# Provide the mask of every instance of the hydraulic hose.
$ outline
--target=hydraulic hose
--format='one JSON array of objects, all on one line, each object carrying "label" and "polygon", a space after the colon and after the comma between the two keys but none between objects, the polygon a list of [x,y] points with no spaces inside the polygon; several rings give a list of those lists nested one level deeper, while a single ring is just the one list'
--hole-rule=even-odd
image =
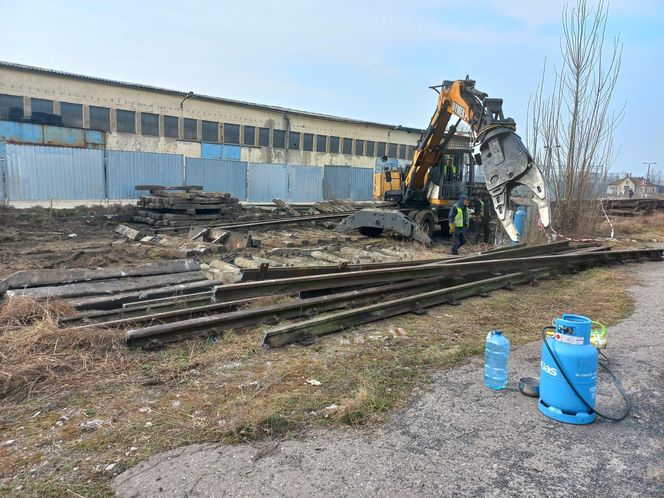
[{"label": "hydraulic hose", "polygon": [[541,333],[542,339],[547,349],[566,382],[577,397],[591,412],[594,412],[602,418],[616,422],[625,419],[631,410],[631,401],[623,389],[619,381],[606,364],[598,362],[607,372],[612,379],[614,384],[624,399],[626,404],[626,408],[623,414],[619,417],[615,417],[601,413],[587,402],[579,392],[570,380],[562,366],[558,360],[558,358],[549,344],[547,339],[546,332],[548,330],[555,330],[554,326],[544,326]]}]

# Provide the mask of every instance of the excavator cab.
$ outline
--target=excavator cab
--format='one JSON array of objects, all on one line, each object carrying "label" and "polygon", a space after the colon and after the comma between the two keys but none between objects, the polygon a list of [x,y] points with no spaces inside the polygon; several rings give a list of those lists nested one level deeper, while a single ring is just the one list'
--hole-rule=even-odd
[{"label": "excavator cab", "polygon": [[460,194],[467,194],[473,181],[473,173],[471,163],[472,157],[470,148],[447,149],[437,162],[430,167],[426,184],[426,196],[429,203],[434,206],[448,206],[454,204],[458,199]]},{"label": "excavator cab", "polygon": [[373,199],[396,202],[400,202],[403,196],[403,171],[402,167],[397,159],[390,159],[384,156],[376,161],[376,165],[374,170],[373,193]]}]

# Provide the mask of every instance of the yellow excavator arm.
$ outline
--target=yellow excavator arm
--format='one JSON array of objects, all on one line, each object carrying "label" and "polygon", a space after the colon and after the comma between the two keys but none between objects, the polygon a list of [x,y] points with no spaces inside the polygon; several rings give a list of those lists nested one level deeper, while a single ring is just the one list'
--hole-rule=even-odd
[{"label": "yellow excavator arm", "polygon": [[405,184],[411,189],[421,189],[425,187],[427,174],[430,168],[438,163],[445,147],[444,140],[446,136],[452,137],[456,131],[456,124],[449,132],[447,128],[452,116],[456,115],[460,119],[470,124],[473,117],[473,111],[461,94],[463,79],[451,82],[446,82],[442,85],[432,88],[439,92],[438,104],[427,129],[414,153],[413,160],[406,173]]},{"label": "yellow excavator arm", "polygon": [[[542,225],[548,226],[550,222],[549,202],[541,172],[517,134],[514,120],[504,117],[502,109],[502,99],[489,98],[487,94],[476,89],[474,80],[445,81],[442,85],[431,87],[439,93],[438,103],[427,129],[424,133],[405,177],[404,202],[426,190],[429,169],[440,162],[446,146],[455,133],[460,120],[469,125],[475,150],[474,156],[476,163],[482,166],[488,191],[491,195],[497,215],[509,236],[515,241],[519,237],[513,223],[513,213],[508,204],[509,195],[512,189],[519,185],[527,186],[533,194],[533,201],[537,204]],[[457,116],[457,122],[447,128],[453,116]]]}]

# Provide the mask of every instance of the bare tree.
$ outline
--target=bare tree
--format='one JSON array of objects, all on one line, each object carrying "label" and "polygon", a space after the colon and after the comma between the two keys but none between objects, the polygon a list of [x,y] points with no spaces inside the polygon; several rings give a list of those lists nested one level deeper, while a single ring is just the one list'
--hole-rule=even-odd
[{"label": "bare tree", "polygon": [[[554,204],[553,222],[561,230],[573,231],[582,228],[584,208],[589,200],[604,196],[608,169],[614,160],[613,134],[623,115],[625,106],[614,112],[612,105],[613,94],[620,72],[622,45],[617,36],[609,46],[605,46],[608,5],[601,0],[595,8],[589,8],[587,0],[577,0],[575,7],[566,5],[563,10],[562,20],[563,34],[560,41],[562,60],[560,67],[554,66],[550,84],[546,59],[540,82],[529,104],[528,142],[535,159],[541,166],[550,186]],[[544,93],[549,86],[550,92]]]}]

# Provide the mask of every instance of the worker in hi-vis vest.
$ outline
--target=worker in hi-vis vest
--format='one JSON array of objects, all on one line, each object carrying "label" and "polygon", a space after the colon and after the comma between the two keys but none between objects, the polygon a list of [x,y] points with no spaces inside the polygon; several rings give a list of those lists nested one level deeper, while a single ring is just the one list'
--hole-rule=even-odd
[{"label": "worker in hi-vis vest", "polygon": [[449,181],[453,179],[456,176],[457,172],[457,167],[453,164],[445,164],[443,170],[443,174],[445,179]]},{"label": "worker in hi-vis vest", "polygon": [[465,232],[468,228],[468,196],[461,194],[457,203],[452,206],[450,210],[448,219],[449,223],[449,229],[450,233],[453,237],[453,244],[451,254],[458,255],[460,247],[465,244],[466,240]]}]

